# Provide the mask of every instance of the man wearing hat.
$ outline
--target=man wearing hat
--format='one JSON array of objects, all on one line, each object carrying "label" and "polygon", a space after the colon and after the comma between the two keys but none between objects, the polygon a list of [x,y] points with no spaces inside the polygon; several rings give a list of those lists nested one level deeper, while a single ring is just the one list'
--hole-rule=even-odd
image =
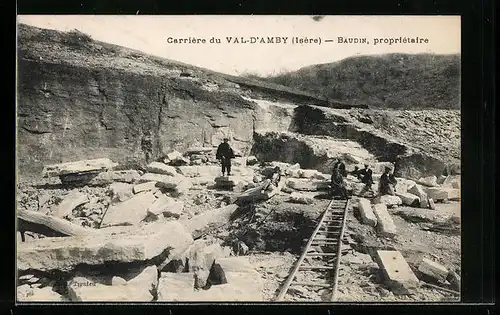
[{"label": "man wearing hat", "polygon": [[379,183],[379,191],[380,195],[394,195],[394,186],[396,185],[397,181],[394,176],[391,172],[392,168],[388,166],[386,166],[384,172],[381,176]]},{"label": "man wearing hat", "polygon": [[228,142],[229,140],[228,138],[224,138],[223,141],[218,147],[216,155],[216,158],[220,160],[221,161],[222,171],[222,176],[224,176],[227,170],[227,175],[230,176],[231,174],[231,159],[235,157],[233,149],[230,146]]}]

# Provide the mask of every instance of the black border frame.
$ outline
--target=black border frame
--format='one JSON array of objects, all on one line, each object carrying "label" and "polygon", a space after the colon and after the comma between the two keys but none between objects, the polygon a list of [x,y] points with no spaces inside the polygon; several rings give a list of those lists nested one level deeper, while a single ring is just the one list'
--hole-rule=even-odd
[{"label": "black border frame", "polygon": [[[87,313],[101,311],[105,313],[126,308],[143,313],[157,312],[173,314],[191,310],[197,312],[244,311],[275,312],[282,309],[303,313],[310,309],[320,314],[329,314],[346,312],[355,313],[359,311],[407,313],[437,312],[490,314],[493,310],[495,276],[494,261],[495,159],[494,100],[495,57],[493,36],[495,20],[494,0],[413,0],[392,0],[386,1],[360,0],[320,2],[290,2],[250,1],[242,0],[233,4],[219,1],[177,1],[173,3],[158,0],[124,1],[52,1],[18,0],[16,8],[6,10],[3,3],[3,12],[12,11],[14,18],[9,33],[4,38],[10,39],[13,69],[8,75],[15,75],[16,27],[15,14],[22,14],[137,14],[197,14],[282,14],[393,15],[462,15],[462,164],[474,168],[462,168],[462,209],[469,209],[462,212],[462,304],[428,304],[424,303],[406,304],[389,303],[379,304],[337,304],[333,305],[299,304],[293,306],[267,303],[219,305],[148,305],[144,306],[121,304],[125,306],[105,305],[65,306],[38,306],[14,305],[14,294],[15,280],[12,273],[15,267],[15,243],[14,210],[1,221],[3,233],[7,234],[2,245],[3,252],[10,248],[10,255],[5,255],[7,263],[2,269],[2,308],[13,314],[23,314],[27,311],[55,314],[60,311],[64,314],[76,310]],[[12,167],[12,179],[2,175],[2,193],[11,200],[15,207],[15,122],[15,80],[12,86],[13,96],[4,117],[7,121],[3,124],[10,136],[7,140],[6,147],[11,149],[8,162]],[[10,21],[2,18],[2,23]]]}]

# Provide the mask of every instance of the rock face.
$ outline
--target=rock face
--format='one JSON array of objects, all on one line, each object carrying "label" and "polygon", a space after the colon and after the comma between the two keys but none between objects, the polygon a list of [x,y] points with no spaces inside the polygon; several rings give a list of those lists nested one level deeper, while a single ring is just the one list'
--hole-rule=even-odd
[{"label": "rock face", "polygon": [[[207,145],[212,147],[218,145],[224,137],[229,136],[233,147],[245,153],[250,149],[254,126],[254,115],[259,118],[258,128],[274,127],[288,128],[286,123],[281,127],[281,120],[290,121],[290,113],[284,108],[270,108],[241,96],[241,88],[221,75],[214,75],[202,70],[193,68],[191,77],[179,76],[186,66],[168,60],[147,56],[128,49],[115,46],[111,47],[91,40],[80,41],[68,34],[21,25],[19,29],[19,137],[20,169],[22,173],[33,174],[41,172],[43,164],[106,156],[119,163],[145,164],[162,157],[174,150],[183,151],[190,147]],[[88,55],[93,51],[99,51],[103,59]],[[49,51],[47,45],[53,48]]]},{"label": "rock face", "polygon": [[111,261],[124,262],[145,261],[160,255],[166,250],[173,251],[187,248],[193,242],[192,238],[179,223],[175,222],[149,224],[138,229],[114,230],[102,229],[100,234],[90,236],[74,237],[59,237],[38,239],[28,242],[19,244],[17,248],[17,266],[19,270],[35,269],[40,270],[50,270],[54,269],[69,270],[80,264],[96,265]]}]

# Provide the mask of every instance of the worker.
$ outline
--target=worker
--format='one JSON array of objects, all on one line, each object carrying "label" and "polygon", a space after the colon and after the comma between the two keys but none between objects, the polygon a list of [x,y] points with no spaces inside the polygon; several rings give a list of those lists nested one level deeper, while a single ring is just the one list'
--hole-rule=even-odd
[{"label": "worker", "polygon": [[340,162],[336,165],[338,166],[333,168],[331,179],[331,191],[333,196],[339,196],[344,199],[348,199],[347,192],[347,190],[345,186],[344,180],[341,169]]},{"label": "worker", "polygon": [[[369,191],[373,194],[375,194],[372,188],[373,183],[374,183],[372,175],[373,172],[372,171],[369,167],[369,166],[365,164],[365,168],[359,172],[363,171],[363,174],[361,178],[361,182],[365,184],[359,195],[362,196],[363,196],[363,194]],[[359,174],[360,176],[362,175],[360,174]]]},{"label": "worker", "polygon": [[342,159],[339,159],[338,168],[340,172],[340,173],[344,178],[347,177],[346,165],[345,164]]},{"label": "worker", "polygon": [[360,170],[359,173],[361,176],[362,179],[368,171],[369,167],[369,165],[368,164],[364,164],[364,169]]},{"label": "worker", "polygon": [[222,172],[222,176],[224,176],[227,171],[227,176],[231,176],[231,159],[235,157],[233,149],[230,147],[228,138],[224,138],[223,141],[218,147],[216,154],[216,158],[221,161]]},{"label": "worker", "polygon": [[277,187],[281,179],[281,170],[279,166],[276,166],[273,170],[267,177],[265,184],[264,182],[264,187],[262,191],[263,192],[271,190],[271,191]]},{"label": "worker", "polygon": [[394,191],[396,191],[394,187],[397,183],[397,181],[391,171],[392,171],[391,167],[387,166],[386,165],[384,172],[381,176],[379,184],[379,194],[382,195],[395,195]]}]

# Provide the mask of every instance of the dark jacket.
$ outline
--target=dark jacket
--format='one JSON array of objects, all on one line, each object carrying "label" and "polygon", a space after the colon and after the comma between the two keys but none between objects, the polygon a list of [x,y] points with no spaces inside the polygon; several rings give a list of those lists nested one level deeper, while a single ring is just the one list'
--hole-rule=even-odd
[{"label": "dark jacket", "polygon": [[219,145],[217,150],[216,157],[218,159],[224,158],[228,159],[236,157],[235,156],[233,151],[229,144],[224,142]]},{"label": "dark jacket", "polygon": [[397,182],[393,174],[383,173],[381,176],[379,183],[380,191],[383,193],[387,192],[389,189],[390,185],[396,185]]},{"label": "dark jacket", "polygon": [[335,168],[332,173],[331,180],[331,184],[335,186],[342,186],[343,184],[343,177],[339,169],[337,168]]},{"label": "dark jacket", "polygon": [[365,169],[363,173],[365,173],[364,174],[361,179],[362,183],[367,184],[373,184],[372,171],[371,169]]}]

